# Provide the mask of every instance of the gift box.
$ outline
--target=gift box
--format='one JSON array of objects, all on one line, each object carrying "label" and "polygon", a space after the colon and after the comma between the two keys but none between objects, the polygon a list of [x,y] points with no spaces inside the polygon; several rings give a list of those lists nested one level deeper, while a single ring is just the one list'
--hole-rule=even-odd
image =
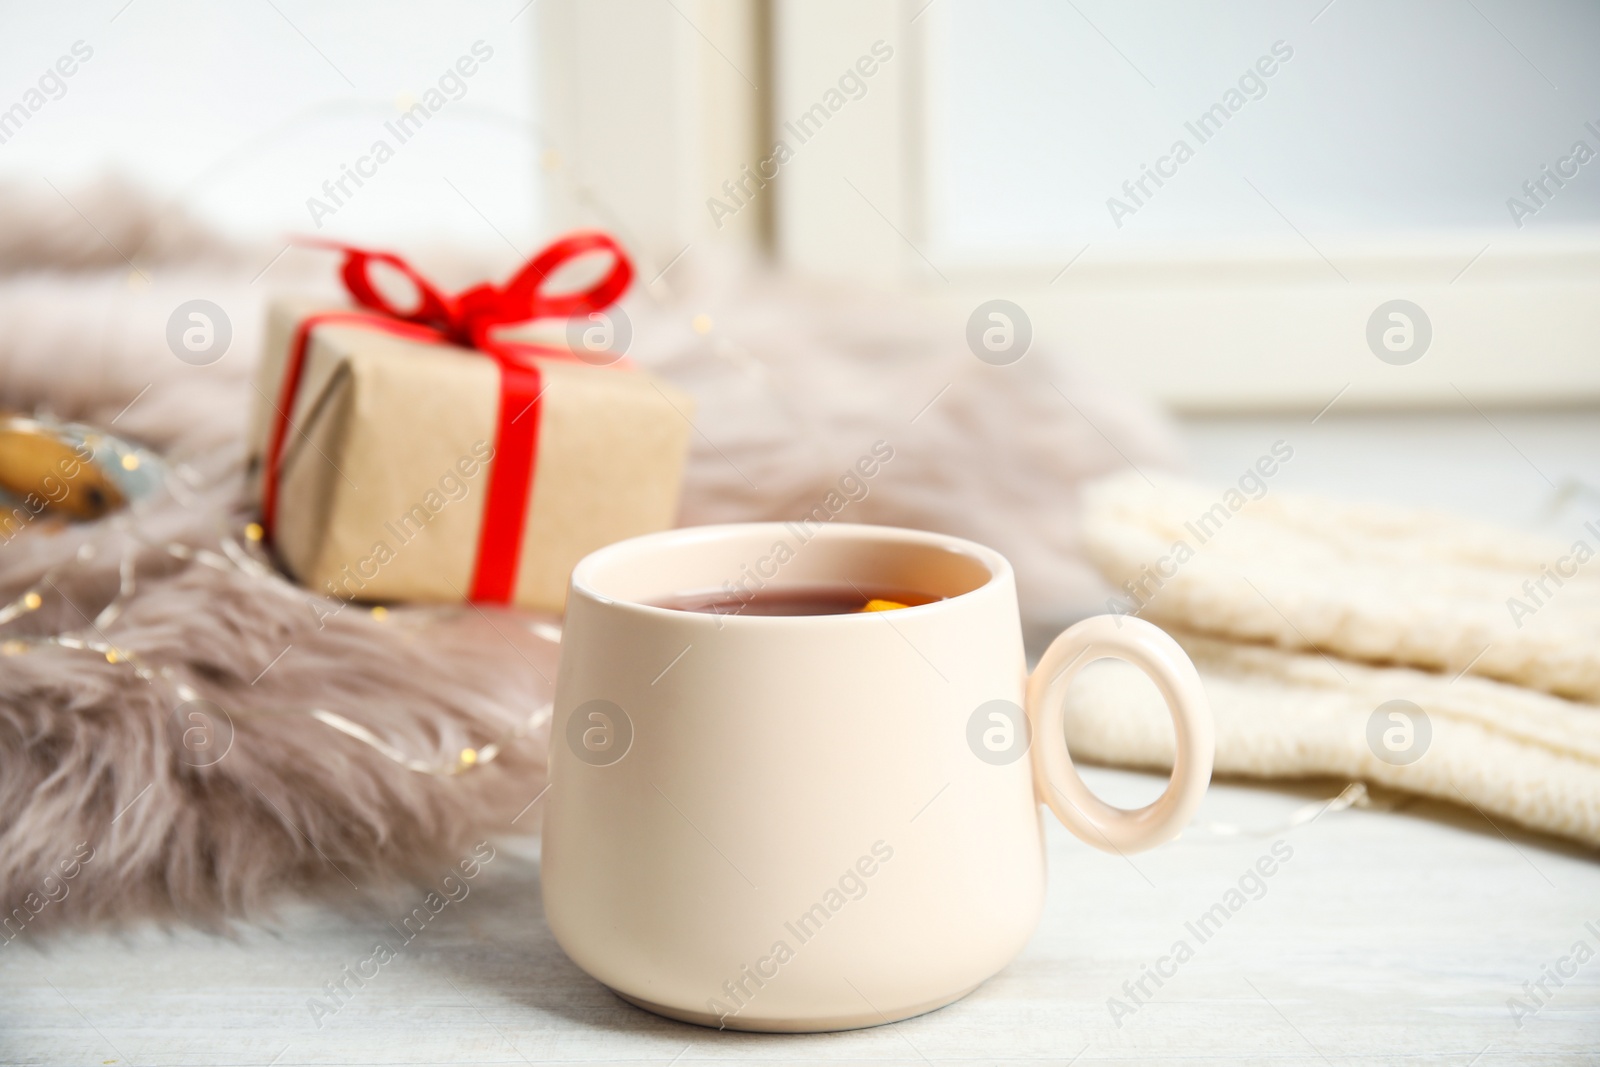
[{"label": "gift box", "polygon": [[[452,298],[439,294],[395,256],[346,248],[344,278],[357,307],[331,308],[302,300],[279,300],[269,311],[265,345],[255,381],[251,440],[253,481],[267,537],[289,574],[310,588],[342,599],[502,603],[560,611],[571,569],[585,554],[616,540],[669,527],[674,520],[691,425],[692,401],[686,394],[619,361],[504,340],[496,327],[546,317],[583,317],[607,307],[626,287],[632,270],[621,250],[602,235],[575,235],[543,252],[501,290],[485,284]],[[561,261],[599,249],[616,255],[611,275],[584,292],[543,296],[543,281]],[[416,308],[399,312],[371,284],[367,271],[376,260],[410,277],[421,295]]]}]

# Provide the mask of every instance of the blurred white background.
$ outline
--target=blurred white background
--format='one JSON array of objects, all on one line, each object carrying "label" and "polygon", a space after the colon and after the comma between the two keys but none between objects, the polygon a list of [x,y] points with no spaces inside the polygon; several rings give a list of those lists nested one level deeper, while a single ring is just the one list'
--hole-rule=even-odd
[{"label": "blurred white background", "polygon": [[[92,50],[60,95],[31,115],[0,147],[0,178],[51,182],[65,191],[108,172],[119,172],[238,235],[317,233],[387,243],[449,235],[460,241],[497,242],[496,229],[526,247],[540,232],[540,155],[532,12],[524,0],[442,4],[412,0],[369,0],[331,5],[294,0],[257,0],[225,6],[190,0],[114,0],[79,5],[6,3],[0,49],[0,109],[10,108],[79,40]],[[480,41],[493,53],[418,133],[402,145],[386,129]],[[398,148],[378,172],[317,226],[306,203],[383,137]]]},{"label": "blurred white background", "polygon": [[[1283,223],[1244,177],[1307,232],[1387,232],[1464,227],[1498,230],[1510,221],[1505,200],[1588,132],[1585,121],[1600,121],[1600,5],[1573,0],[1520,4],[1440,0],[1397,6],[1353,1],[1213,4],[936,0],[913,11],[931,25],[938,53],[930,103],[929,172],[938,245],[973,256],[1074,251],[1087,240],[1164,241],[1278,233]],[[263,233],[313,226],[305,201],[352,163],[477,40],[494,50],[465,89],[325,227],[355,234],[469,233],[485,225],[474,206],[506,232],[527,238],[540,229],[542,137],[535,69],[536,0],[456,3],[362,0],[332,7],[298,0],[257,0],[224,8],[194,0],[113,0],[83,5],[7,4],[0,46],[0,106],[9,107],[77,40],[94,51],[65,89],[0,146],[0,174],[70,185],[116,169],[232,228]],[[1104,203],[1180,138],[1198,143],[1185,129],[1277,42],[1294,50],[1264,89],[1118,232]],[[1527,224],[1544,230],[1600,223],[1600,179],[1584,170]]]},{"label": "blurred white background", "polygon": [[[935,22],[943,51],[932,114],[938,243],[968,255],[1075,250],[1088,240],[1153,241],[1277,234],[1284,223],[1247,181],[1307,233],[1414,231],[1445,228],[1504,231],[1511,220],[1504,201],[1581,137],[1600,149],[1585,121],[1600,121],[1600,5],[1578,0],[1510,4],[1501,0],[1430,0],[1399,5],[1342,0],[1299,3],[1144,3],[936,0],[921,17]],[[1197,148],[1195,156],[1117,231],[1104,203],[1181,137]],[[1201,145],[1186,129],[1279,41],[1292,53],[1213,138]],[[1600,172],[1584,170],[1527,225],[1541,229],[1600,222]]]}]

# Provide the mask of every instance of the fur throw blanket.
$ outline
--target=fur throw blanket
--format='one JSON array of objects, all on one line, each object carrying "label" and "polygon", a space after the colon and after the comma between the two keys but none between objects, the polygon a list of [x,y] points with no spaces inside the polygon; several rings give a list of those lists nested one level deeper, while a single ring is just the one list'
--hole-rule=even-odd
[{"label": "fur throw blanket", "polygon": [[[154,915],[205,923],[261,914],[285,891],[358,898],[445,862],[478,835],[534,829],[556,650],[537,617],[509,611],[341,607],[288,584],[245,553],[241,435],[266,298],[279,291],[333,294],[333,263],[325,253],[235,244],[115,183],[58,194],[42,183],[0,192],[0,407],[95,423],[159,450],[180,473],[164,491],[112,519],[78,527],[35,522],[0,547],[0,607],[37,588],[42,602],[0,626],[0,755],[0,913],[11,917],[3,939],[58,922]],[[700,410],[681,514],[682,523],[792,518],[811,511],[874,440],[891,441],[896,458],[840,518],[941,529],[994,544],[1016,563],[1028,622],[1042,632],[1087,613],[1108,594],[1077,544],[1075,483],[1134,462],[1147,469],[1172,465],[1177,452],[1165,422],[1148,406],[1091,382],[1040,348],[1010,368],[981,364],[965,347],[961,322],[937,323],[910,304],[788,280],[736,258],[698,251],[629,298],[635,361],[694,392]],[[180,304],[201,297],[225,309],[234,339],[222,360],[200,368],[177,360],[166,344],[167,319]],[[504,276],[515,264],[504,258],[438,251],[415,259],[446,286]]]}]

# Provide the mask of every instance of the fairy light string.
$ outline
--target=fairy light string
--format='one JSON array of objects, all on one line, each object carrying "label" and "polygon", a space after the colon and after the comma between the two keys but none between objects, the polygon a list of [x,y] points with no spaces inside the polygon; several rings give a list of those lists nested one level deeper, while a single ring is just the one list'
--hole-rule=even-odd
[{"label": "fairy light string", "polygon": [[[0,638],[0,657],[20,656],[40,648],[57,648],[93,655],[132,673],[137,679],[165,690],[180,704],[201,699],[201,694],[170,665],[152,664],[141,654],[110,639],[106,632],[121,616],[138,589],[137,551],[129,544],[117,560],[117,592],[92,618],[81,612],[88,625],[51,634]],[[548,725],[553,706],[546,702],[506,733],[485,743],[462,748],[449,763],[432,762],[407,754],[366,727],[334,711],[319,707],[222,709],[229,718],[287,714],[302,716],[369,748],[406,770],[438,777],[455,777],[492,763],[506,747]],[[285,579],[264,554],[261,525],[251,522],[243,526],[241,539],[219,521],[218,552],[173,541],[152,541],[142,536],[126,510],[105,522],[106,530],[180,561],[239,575],[266,591],[299,599],[307,592]],[[86,541],[68,558],[46,569],[37,580],[0,608],[0,628],[40,611],[53,593],[78,611],[56,585],[73,570],[100,560],[101,551],[94,541]],[[177,463],[163,480],[173,496],[186,505],[197,499],[198,471]],[[124,470],[137,470],[152,458],[108,435],[95,435],[97,448],[116,442],[111,451]],[[445,608],[404,613],[423,621],[465,616],[465,610]],[[548,623],[534,622],[525,626],[533,637],[559,643],[560,629]],[[381,604],[367,609],[370,618],[381,624],[398,617]],[[128,511],[138,512],[139,500]]]}]

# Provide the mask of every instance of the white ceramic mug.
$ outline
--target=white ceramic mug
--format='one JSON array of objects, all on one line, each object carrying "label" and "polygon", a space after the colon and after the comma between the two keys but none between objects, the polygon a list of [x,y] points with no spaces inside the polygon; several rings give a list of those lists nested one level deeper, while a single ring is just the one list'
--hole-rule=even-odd
[{"label": "white ceramic mug", "polygon": [[[884,526],[769,524],[684,528],[616,543],[581,560],[572,575],[555,703],[541,873],[546,916],[557,941],[578,965],[626,999],[659,1014],[704,1025],[767,1031],[818,1031],[873,1025],[922,1013],[960,998],[1017,956],[1037,924],[1046,888],[1041,800],[1079,837],[1098,848],[1126,853],[1171,840],[1189,820],[1211,778],[1213,724],[1197,674],[1181,648],[1158,628],[1132,617],[1098,616],[1065,630],[1027,677],[1012,568],[998,552],[957,538]],[[1172,712],[1178,745],[1171,782],[1157,801],[1133,812],[1112,807],[1089,793],[1072,766],[1062,733],[1062,698],[1078,669],[1106,656],[1131,661],[1156,683]],[[687,591],[843,582],[943,596],[933,603],[885,612],[818,616],[714,615],[650,605]]]}]

